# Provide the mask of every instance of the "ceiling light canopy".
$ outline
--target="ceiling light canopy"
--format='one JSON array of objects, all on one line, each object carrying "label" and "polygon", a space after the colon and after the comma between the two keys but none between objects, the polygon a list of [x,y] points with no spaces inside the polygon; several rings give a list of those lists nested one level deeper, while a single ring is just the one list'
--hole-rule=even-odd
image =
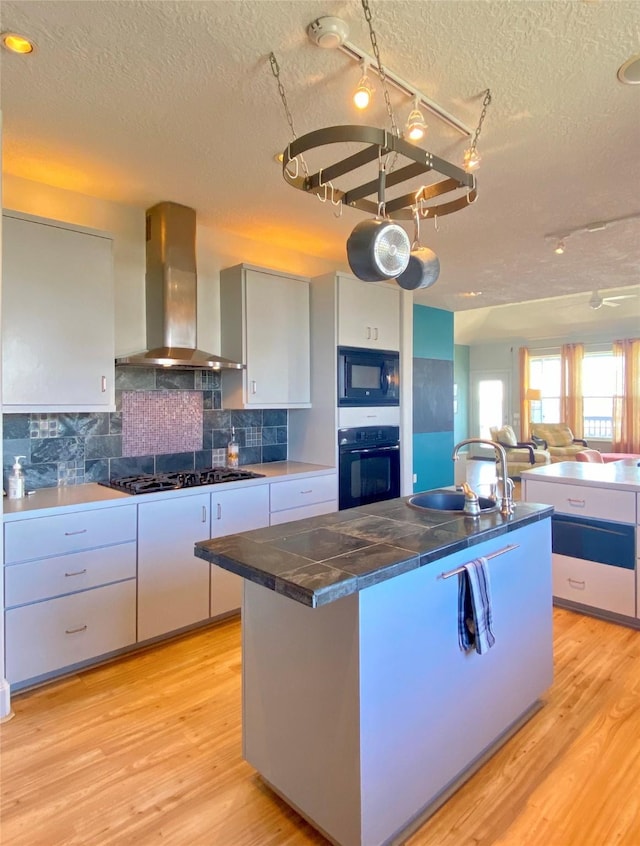
[{"label": "ceiling light canopy", "polygon": [[17,33],[9,32],[3,32],[1,38],[2,46],[9,51],[18,54],[28,54],[33,52],[35,48],[34,43],[27,38]]},{"label": "ceiling light canopy", "polygon": [[348,37],[349,33],[348,25],[341,18],[333,16],[323,16],[310,23],[307,29],[308,37],[315,45],[325,49],[335,49],[343,44]]},{"label": "ceiling light canopy", "polygon": [[625,84],[634,85],[640,84],[640,53],[631,57],[619,67],[617,74],[617,77],[619,81]]}]

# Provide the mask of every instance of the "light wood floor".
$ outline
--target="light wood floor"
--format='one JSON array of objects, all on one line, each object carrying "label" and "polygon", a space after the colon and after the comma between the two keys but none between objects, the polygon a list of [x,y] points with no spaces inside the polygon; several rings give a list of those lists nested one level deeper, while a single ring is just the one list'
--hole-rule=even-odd
[{"label": "light wood floor", "polygon": [[[240,708],[240,627],[236,619],[13,698],[15,718],[0,727],[2,793],[1,846],[113,846],[164,844],[176,846],[296,846],[327,843],[265,787],[241,757]],[[640,632],[561,610],[555,610],[556,677],[543,709],[407,842],[413,846],[640,846]]]}]

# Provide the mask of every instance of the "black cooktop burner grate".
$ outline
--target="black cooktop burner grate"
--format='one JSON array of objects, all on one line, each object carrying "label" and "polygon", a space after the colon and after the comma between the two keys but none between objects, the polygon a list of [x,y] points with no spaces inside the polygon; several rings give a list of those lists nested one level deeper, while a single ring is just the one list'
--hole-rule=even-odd
[{"label": "black cooktop burner grate", "polygon": [[115,478],[108,481],[99,482],[102,485],[134,495],[148,493],[230,482],[263,477],[265,475],[237,468],[213,467],[202,470],[156,474],[144,474]]}]

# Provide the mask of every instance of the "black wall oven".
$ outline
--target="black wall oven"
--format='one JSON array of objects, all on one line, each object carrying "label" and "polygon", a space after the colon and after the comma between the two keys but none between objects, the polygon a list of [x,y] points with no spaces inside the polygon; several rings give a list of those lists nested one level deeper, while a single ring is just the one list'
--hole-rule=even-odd
[{"label": "black wall oven", "polygon": [[398,426],[382,426],[378,427],[347,428],[338,430],[339,466],[339,509],[342,510],[383,500],[400,497],[400,451]]},{"label": "black wall oven", "polygon": [[338,406],[364,406],[369,405],[378,406],[399,405],[399,352],[347,347],[338,347]]}]

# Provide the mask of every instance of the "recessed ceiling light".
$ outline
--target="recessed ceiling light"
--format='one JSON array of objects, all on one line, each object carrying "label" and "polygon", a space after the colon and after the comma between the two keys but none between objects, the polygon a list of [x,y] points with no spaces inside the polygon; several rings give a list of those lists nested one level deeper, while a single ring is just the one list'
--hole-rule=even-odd
[{"label": "recessed ceiling light", "polygon": [[631,57],[618,69],[617,76],[621,83],[633,85],[640,84],[640,54]]},{"label": "recessed ceiling light", "polygon": [[469,291],[465,292],[462,292],[458,295],[469,298],[470,297],[476,297],[482,295],[483,291]]},{"label": "recessed ceiling light", "polygon": [[273,158],[277,163],[282,164],[284,159],[284,155],[282,152],[274,155]]},{"label": "recessed ceiling light", "polygon": [[33,52],[35,47],[34,43],[25,37],[13,32],[3,32],[1,38],[2,46],[9,51],[18,54],[28,54]]}]

